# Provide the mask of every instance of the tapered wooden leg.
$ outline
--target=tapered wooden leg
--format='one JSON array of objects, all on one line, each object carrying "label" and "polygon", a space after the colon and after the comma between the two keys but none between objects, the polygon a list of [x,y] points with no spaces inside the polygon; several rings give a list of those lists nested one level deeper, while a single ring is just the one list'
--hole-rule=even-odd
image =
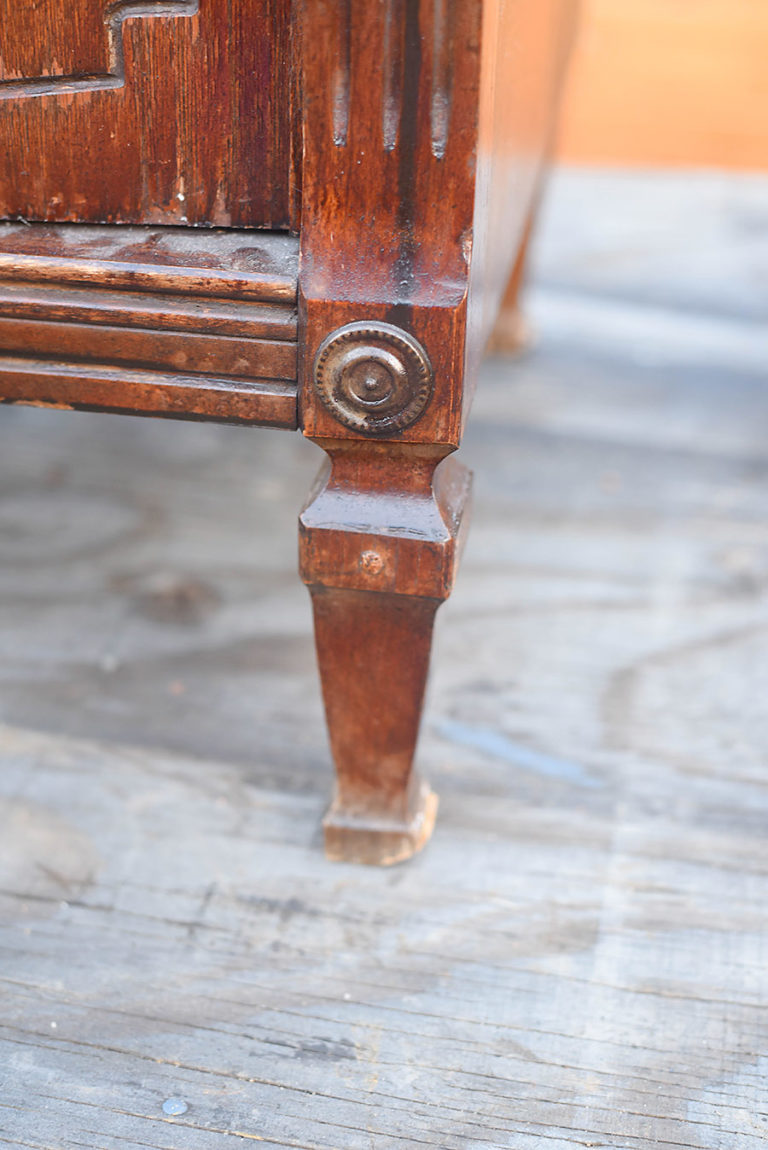
[{"label": "tapered wooden leg", "polygon": [[312,592],[318,660],[337,781],[336,797],[325,821],[326,852],[332,858],[379,863],[395,862],[411,856],[431,835],[437,804],[436,797],[412,768],[428,671],[434,615],[440,601],[382,593],[315,587]]},{"label": "tapered wooden leg", "polygon": [[424,845],[432,831],[438,800],[414,769],[413,763],[428,672],[434,616],[453,585],[470,483],[467,470],[435,449],[324,443],[334,464],[324,470],[300,521],[301,569],[312,596],[319,667],[337,783],[335,797],[324,822],[326,852],[331,859],[381,864],[403,861]]}]

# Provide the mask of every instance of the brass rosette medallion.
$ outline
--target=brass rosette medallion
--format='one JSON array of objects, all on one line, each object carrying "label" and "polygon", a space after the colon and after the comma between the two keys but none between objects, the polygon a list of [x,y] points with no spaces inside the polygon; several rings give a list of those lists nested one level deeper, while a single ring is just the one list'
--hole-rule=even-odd
[{"label": "brass rosette medallion", "polygon": [[431,397],[434,383],[433,371],[425,350],[411,335],[389,324],[360,322],[346,325],[330,334],[320,346],[315,360],[314,375],[316,390],[325,407],[340,422],[361,434],[383,436],[410,426],[422,415]]}]

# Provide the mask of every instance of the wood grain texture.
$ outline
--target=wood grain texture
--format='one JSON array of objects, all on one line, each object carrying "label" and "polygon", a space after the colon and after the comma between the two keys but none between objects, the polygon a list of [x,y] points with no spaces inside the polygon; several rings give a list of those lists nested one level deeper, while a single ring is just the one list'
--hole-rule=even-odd
[{"label": "wood grain texture", "polygon": [[[468,527],[471,475],[454,457],[446,459],[444,450],[425,447],[390,448],[384,445],[363,443],[352,444],[342,441],[320,441],[330,460],[321,470],[300,519],[302,569],[306,582],[332,587],[432,598],[443,601],[452,590]],[[361,562],[361,556],[373,549],[379,557],[375,564]]]},{"label": "wood grain texture", "polygon": [[429,668],[434,620],[440,600],[377,592],[343,589],[313,584],[311,588],[317,655],[336,779],[334,798],[323,822],[326,855],[330,860],[386,866],[408,860],[428,842],[434,829],[437,800],[429,785],[421,780],[413,765]]},{"label": "wood grain texture", "polygon": [[429,666],[435,611],[451,592],[469,521],[470,474],[441,448],[345,442],[319,441],[329,456],[300,518],[300,572],[312,595],[317,654],[332,753],[336,769],[336,793],[324,823],[326,852],[331,859],[385,865],[405,860],[422,848],[432,833],[437,800],[413,767]]},{"label": "wood grain texture", "polygon": [[195,231],[191,229],[24,225],[0,223],[0,279],[135,289],[147,288],[153,292],[257,300],[265,302],[295,302],[299,247],[292,237],[275,234],[253,236],[235,230]]},{"label": "wood grain texture", "polygon": [[313,94],[304,102],[304,151],[300,295],[304,360],[301,398],[304,433],[316,437],[353,436],[325,410],[313,390],[312,367],[318,347],[333,330],[351,322],[384,321],[413,335],[423,344],[435,370],[435,393],[430,405],[416,423],[391,437],[406,442],[458,443],[462,388],[468,262],[471,250],[480,68],[481,5],[474,0],[406,0],[367,5],[334,0],[304,0],[300,5],[304,92]]},{"label": "wood grain texture", "polygon": [[[256,1145],[334,1150],[585,1150],[764,1150],[768,1025],[766,720],[768,568],[765,355],[756,341],[767,244],[750,229],[768,202],[767,182],[580,176],[553,189],[542,255],[546,277],[533,296],[541,340],[527,360],[486,362],[463,452],[476,471],[476,516],[457,589],[447,604],[419,758],[441,793],[441,815],[430,847],[406,868],[387,871],[325,863],[318,829],[331,780],[306,594],[295,578],[294,512],[317,469],[319,451],[300,437],[219,427],[0,409],[0,698],[2,1094],[0,1133],[4,1146],[226,1150]],[[617,300],[648,358],[619,354]],[[188,1105],[175,1119],[161,1109],[170,1097]]]},{"label": "wood grain texture", "polygon": [[1,0],[0,21],[0,217],[36,220],[179,224],[279,228],[295,223],[295,115],[290,13],[288,0],[132,0],[110,5],[104,0],[46,1],[32,6]]},{"label": "wood grain texture", "polygon": [[113,326],[7,318],[0,315],[0,347],[8,354],[45,354],[55,360],[99,361],[115,365],[149,366],[216,376],[249,379],[261,377],[289,381],[296,380],[296,344],[291,342],[202,335],[195,337],[190,332],[148,331]]},{"label": "wood grain texture", "polygon": [[200,419],[271,426],[288,429],[296,428],[296,386],[276,380],[254,378],[247,380],[191,372],[165,372],[130,366],[49,359],[42,360],[29,357],[0,356],[0,404],[16,404],[86,411],[111,411],[122,414],[181,419]]}]

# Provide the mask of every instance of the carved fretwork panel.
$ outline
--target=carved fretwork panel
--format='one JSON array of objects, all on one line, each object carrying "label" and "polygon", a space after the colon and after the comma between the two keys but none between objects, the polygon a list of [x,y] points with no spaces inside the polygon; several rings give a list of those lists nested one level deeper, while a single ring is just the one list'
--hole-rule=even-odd
[{"label": "carved fretwork panel", "polygon": [[289,226],[293,179],[289,0],[60,0],[0,0],[0,218],[284,227]]},{"label": "carved fretwork panel", "polygon": [[[33,3],[22,0],[0,0],[0,81],[6,84],[15,79],[25,84],[44,78],[89,73],[108,73],[110,65],[110,48],[105,17],[108,6],[107,0],[82,0],[78,4],[61,0],[37,0]],[[19,11],[23,12],[23,19],[18,18]]]}]

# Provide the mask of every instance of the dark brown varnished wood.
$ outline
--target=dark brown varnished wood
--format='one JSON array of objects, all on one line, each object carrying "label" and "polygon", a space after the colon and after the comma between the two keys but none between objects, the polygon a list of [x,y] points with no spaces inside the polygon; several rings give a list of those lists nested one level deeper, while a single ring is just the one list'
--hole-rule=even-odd
[{"label": "dark brown varnished wood", "polygon": [[143,369],[61,362],[3,355],[0,359],[0,403],[14,404],[183,419],[198,419],[292,429],[296,426],[296,386],[270,380],[247,381],[190,373],[148,371]]},{"label": "dark brown varnished wood", "polygon": [[469,473],[442,448],[405,445],[398,447],[342,441],[320,441],[330,457],[300,518],[300,566],[312,595],[319,666],[332,749],[337,773],[337,794],[325,821],[326,850],[330,858],[384,864],[401,861],[422,847],[431,833],[437,802],[428,786],[412,768],[428,670],[435,610],[451,592],[468,519]]},{"label": "dark brown varnished wood", "polygon": [[467,289],[472,242],[479,90],[482,4],[475,0],[391,0],[374,4],[350,4],[340,0],[301,0],[304,90],[312,96],[303,102],[305,151],[301,243],[300,300],[304,359],[301,380],[301,422],[307,436],[353,436],[317,400],[312,371],[318,347],[331,332],[353,321],[384,322],[404,330],[420,341],[433,365],[435,380],[433,399],[419,420],[396,434],[400,441],[459,444],[465,347]]},{"label": "dark brown varnished wood", "polygon": [[334,860],[389,865],[408,859],[425,845],[432,833],[438,805],[437,796],[412,768],[428,673],[434,618],[440,600],[314,585],[311,590],[318,661],[337,782],[335,798],[323,822],[326,856]]},{"label": "dark brown varnished wood", "polygon": [[200,298],[255,299],[264,302],[295,303],[299,248],[294,237],[278,234],[252,234],[230,229],[200,230],[159,227],[115,227],[26,225],[0,222],[0,278],[8,279],[146,291],[151,299],[157,294],[195,295]]},{"label": "dark brown varnished wood", "polygon": [[305,140],[300,275],[300,418],[304,433],[322,443],[333,461],[301,519],[301,569],[312,595],[320,670],[338,791],[324,823],[326,851],[330,858],[385,864],[408,858],[429,839],[437,800],[413,769],[436,608],[453,587],[460,531],[466,524],[468,476],[448,455],[458,443],[461,420],[467,294],[472,238],[482,7],[478,2],[417,0],[353,6],[340,0],[301,0],[302,44]]},{"label": "dark brown varnished wood", "polygon": [[15,402],[296,427],[297,326],[296,309],[298,241],[285,234],[165,229],[0,224],[0,400]]},{"label": "dark brown varnished wood", "polygon": [[295,222],[295,175],[294,96],[290,0],[38,0],[34,4],[0,0],[0,217],[35,220],[178,224],[281,228]]}]

